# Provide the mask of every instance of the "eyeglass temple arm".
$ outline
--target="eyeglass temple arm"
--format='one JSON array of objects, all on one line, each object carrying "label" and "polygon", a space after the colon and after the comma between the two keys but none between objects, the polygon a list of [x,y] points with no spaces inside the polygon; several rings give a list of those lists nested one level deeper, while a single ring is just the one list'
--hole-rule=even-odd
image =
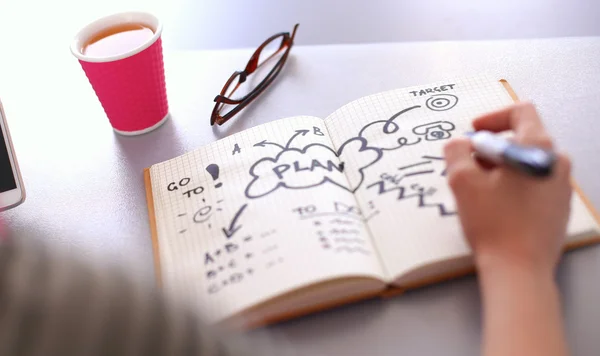
[{"label": "eyeglass temple arm", "polygon": [[[289,32],[285,33],[280,33],[272,36],[268,39],[254,52],[247,65],[244,71],[244,73],[248,75],[254,72],[258,66],[258,61],[261,53],[264,48],[264,46],[275,38],[282,35],[284,36],[284,40],[282,41],[280,46],[276,53],[280,51],[287,43],[290,47],[293,45],[293,41],[299,24],[296,24],[293,29],[291,36],[290,36]],[[245,76],[239,79],[241,84],[246,79]],[[285,41],[286,34],[289,40]]]}]

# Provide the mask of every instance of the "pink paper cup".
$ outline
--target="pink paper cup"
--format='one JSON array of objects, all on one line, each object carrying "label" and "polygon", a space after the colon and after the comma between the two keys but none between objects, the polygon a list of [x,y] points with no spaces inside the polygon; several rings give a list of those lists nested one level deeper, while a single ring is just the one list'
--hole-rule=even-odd
[{"label": "pink paper cup", "polygon": [[[156,17],[148,13],[134,12],[116,14],[102,18],[84,27],[75,37],[71,45],[71,52],[77,57],[91,84],[114,130],[118,133],[124,135],[137,135],[149,132],[157,128],[169,118],[161,40],[162,24]],[[83,54],[83,47],[91,37],[105,29],[118,25],[129,23],[141,23],[154,30],[154,35],[146,43],[123,54],[107,57],[94,57]]]}]

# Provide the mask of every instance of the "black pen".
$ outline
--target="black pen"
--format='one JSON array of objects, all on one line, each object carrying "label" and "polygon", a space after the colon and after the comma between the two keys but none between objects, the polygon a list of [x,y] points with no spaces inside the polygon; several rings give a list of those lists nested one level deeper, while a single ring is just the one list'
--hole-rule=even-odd
[{"label": "black pen", "polygon": [[551,175],[554,164],[556,160],[556,156],[554,152],[533,146],[527,146],[514,143],[489,131],[476,131],[478,132],[468,134],[477,155],[486,160],[498,165],[505,165],[525,174],[535,177],[547,177]]}]

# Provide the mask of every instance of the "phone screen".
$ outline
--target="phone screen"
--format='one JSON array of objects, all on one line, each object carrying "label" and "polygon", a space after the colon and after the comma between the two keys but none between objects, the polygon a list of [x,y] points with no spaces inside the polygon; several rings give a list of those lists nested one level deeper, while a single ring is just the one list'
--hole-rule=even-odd
[{"label": "phone screen", "polygon": [[15,178],[13,174],[13,170],[11,164],[4,134],[0,125],[0,129],[2,136],[0,142],[0,193],[12,190],[17,188]]}]

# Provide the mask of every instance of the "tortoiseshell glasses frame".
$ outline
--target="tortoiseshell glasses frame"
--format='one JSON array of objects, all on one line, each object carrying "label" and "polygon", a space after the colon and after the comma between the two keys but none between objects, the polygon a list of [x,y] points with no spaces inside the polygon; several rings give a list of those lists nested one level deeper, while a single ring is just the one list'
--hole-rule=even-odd
[{"label": "tortoiseshell glasses frame", "polygon": [[[286,62],[293,43],[296,32],[299,24],[296,24],[292,33],[286,32],[279,33],[270,37],[258,47],[248,62],[244,70],[234,72],[222,89],[220,94],[214,98],[215,106],[212,113],[210,122],[211,126],[215,124],[220,125],[226,122],[248,105],[266,89],[271,84],[281,71]],[[281,57],[274,63],[272,68],[261,82],[244,96],[238,99],[232,99],[231,95],[246,81],[248,76],[252,74],[260,67],[271,59],[281,53]],[[275,52],[259,63],[259,61],[262,51],[273,42],[281,39],[281,43]],[[226,105],[235,105],[232,109],[225,113],[221,113]]]}]

